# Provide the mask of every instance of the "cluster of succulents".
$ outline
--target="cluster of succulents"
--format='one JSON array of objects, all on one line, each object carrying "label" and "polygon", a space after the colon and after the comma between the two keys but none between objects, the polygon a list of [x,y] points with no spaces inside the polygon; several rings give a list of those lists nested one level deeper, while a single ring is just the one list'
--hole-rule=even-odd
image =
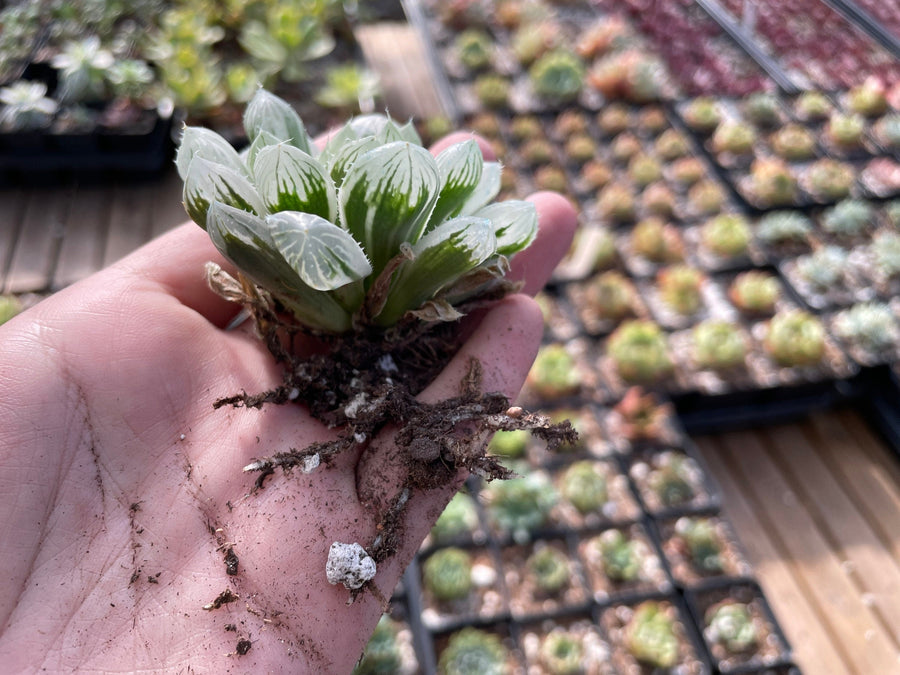
[{"label": "cluster of succulents", "polygon": [[824,325],[820,319],[802,309],[792,309],[777,313],[768,323],[764,343],[765,349],[779,365],[789,367],[814,365],[820,363],[825,356],[826,336]]},{"label": "cluster of succulents", "polygon": [[576,359],[564,344],[557,343],[542,346],[528,375],[527,386],[538,395],[546,399],[556,399],[572,395],[577,393],[582,384],[582,375]]},{"label": "cluster of succulents", "polygon": [[780,296],[781,288],[778,279],[771,273],[760,270],[750,270],[737,275],[728,288],[728,297],[738,309],[749,315],[759,315],[770,314],[774,311],[776,303]]},{"label": "cluster of succulents", "polygon": [[527,540],[533,532],[545,525],[559,496],[549,479],[542,473],[532,472],[522,477],[509,480],[492,482],[487,485],[483,493],[488,515],[492,522],[501,532],[508,533],[516,540]]},{"label": "cluster of succulents", "polygon": [[626,382],[631,384],[655,382],[669,375],[674,368],[668,349],[666,336],[658,324],[652,321],[635,319],[627,321],[620,325],[607,341],[607,352],[615,367],[618,375]]},{"label": "cluster of succulents", "polygon": [[641,540],[634,538],[629,538],[621,529],[611,529],[605,531],[591,540],[590,545],[595,546],[598,552],[604,574],[607,578],[616,583],[629,583],[637,580],[642,572],[645,558],[649,555],[649,550]]},{"label": "cluster of succulents", "polygon": [[706,627],[704,631],[704,635],[710,643],[722,645],[728,652],[733,653],[743,652],[756,648],[759,638],[759,630],[747,605],[739,602],[723,602],[708,609],[705,618]]},{"label": "cluster of succulents", "polygon": [[548,596],[556,595],[570,584],[570,564],[567,554],[550,545],[537,548],[525,561],[525,566],[528,574],[533,581],[536,589],[541,593]]},{"label": "cluster of succulents", "polygon": [[836,314],[832,325],[836,335],[841,339],[866,351],[876,354],[895,347],[900,339],[900,327],[890,308],[887,304],[875,302],[857,304]]},{"label": "cluster of succulents", "polygon": [[473,675],[477,673],[488,675],[506,675],[509,671],[509,653],[500,636],[482,629],[467,627],[453,634],[440,654],[438,662],[438,672],[442,675]]},{"label": "cluster of succulents", "polygon": [[691,330],[691,352],[692,358],[697,367],[718,370],[723,370],[736,367],[744,364],[748,350],[747,341],[740,327],[732,322],[718,319],[709,319],[698,324]]},{"label": "cluster of succulents", "polygon": [[668,669],[676,665],[679,659],[679,641],[675,626],[675,620],[668,608],[655,601],[647,601],[635,608],[633,616],[625,628],[625,642],[632,655],[641,663],[655,668]]},{"label": "cluster of succulents", "polygon": [[697,268],[682,264],[662,268],[657,275],[657,285],[662,302],[670,309],[680,315],[687,316],[696,314],[702,306],[702,287],[706,279],[702,271]]},{"label": "cluster of succulents", "polygon": [[746,254],[752,237],[752,232],[747,218],[740,213],[724,213],[713,217],[705,222],[701,227],[700,233],[703,246],[716,255],[726,258],[734,258]]},{"label": "cluster of succulents", "polygon": [[675,522],[675,533],[683,543],[693,566],[704,573],[712,574],[721,572],[723,568],[722,550],[719,535],[713,522],[710,518],[700,517],[682,517]]},{"label": "cluster of succulents", "polygon": [[561,477],[559,490],[562,498],[572,505],[582,514],[586,514],[600,510],[610,497],[607,484],[607,477],[602,465],[590,460],[582,460],[574,463],[566,468]]},{"label": "cluster of succulents", "polygon": [[474,586],[472,578],[472,557],[470,553],[463,549],[455,547],[446,547],[439,550],[426,559],[422,567],[422,578],[424,587],[438,602],[450,602],[464,599],[469,595]]}]

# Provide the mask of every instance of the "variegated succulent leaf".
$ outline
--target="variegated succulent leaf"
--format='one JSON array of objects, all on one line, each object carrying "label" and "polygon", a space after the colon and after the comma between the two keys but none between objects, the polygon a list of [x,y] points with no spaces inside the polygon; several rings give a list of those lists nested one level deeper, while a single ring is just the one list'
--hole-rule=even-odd
[{"label": "variegated succulent leaf", "polygon": [[261,216],[266,214],[266,209],[261,197],[248,178],[230,167],[216,163],[198,156],[192,159],[184,180],[183,197],[185,209],[193,221],[205,229],[207,225],[207,212],[211,204],[215,201]]},{"label": "variegated succulent leaf", "polygon": [[469,198],[480,183],[485,162],[477,142],[472,140],[454,144],[444,150],[435,158],[441,179],[440,194],[425,231],[431,230],[445,220],[459,215]]},{"label": "variegated succulent leaf", "polygon": [[362,245],[368,254],[376,275],[382,270],[389,260],[395,256],[403,243],[415,244],[420,238],[438,197],[440,180],[435,159],[426,149],[400,140],[364,153],[354,162],[345,176],[338,195],[342,224]]},{"label": "variegated succulent leaf", "polygon": [[492,222],[497,240],[497,253],[508,257],[528,247],[535,239],[538,229],[538,218],[536,209],[533,203],[520,200],[509,200],[488,205],[477,211],[474,215],[487,219]]},{"label": "variegated succulent leaf", "polygon": [[479,183],[466,200],[458,215],[471,215],[493,201],[500,192],[502,165],[498,162],[484,162],[481,177]]},{"label": "variegated succulent leaf", "polygon": [[284,143],[270,133],[263,130],[257,136],[250,145],[246,147],[243,151],[245,155],[244,161],[249,168],[252,176],[253,175],[255,162],[257,156],[262,149]]},{"label": "variegated succulent leaf", "polygon": [[243,175],[248,175],[248,168],[236,150],[227,140],[217,133],[209,129],[193,126],[184,126],[181,139],[176,157],[176,166],[178,173],[182,180],[186,179],[190,164],[194,157],[200,157],[220,165],[226,166]]},{"label": "variegated succulent leaf", "polygon": [[265,90],[260,88],[248,104],[243,117],[244,128],[251,142],[255,140],[260,133],[265,131],[282,141],[286,142],[311,155],[312,146],[304,125],[298,114],[287,102]]},{"label": "variegated succulent leaf", "polygon": [[331,223],[335,221],[337,214],[337,197],[333,181],[319,161],[296,147],[286,144],[268,145],[261,149],[253,160],[254,178],[261,197],[269,212],[296,211],[317,215]]}]

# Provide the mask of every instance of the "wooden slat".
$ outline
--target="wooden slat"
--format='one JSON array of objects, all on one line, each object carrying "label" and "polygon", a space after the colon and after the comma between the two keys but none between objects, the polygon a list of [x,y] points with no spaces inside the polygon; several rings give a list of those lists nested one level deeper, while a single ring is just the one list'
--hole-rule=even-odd
[{"label": "wooden slat", "polygon": [[188,220],[182,202],[182,182],[173,166],[160,179],[156,186],[156,200],[151,206],[152,210],[151,237],[155,237]]},{"label": "wooden slat", "polygon": [[745,493],[745,483],[725,462],[718,438],[707,437],[697,439],[698,446],[722,489],[724,502],[724,514],[734,526],[766,596],[793,649],[797,664],[807,673],[827,673],[850,672],[848,656],[839,652],[833,636],[818,616],[818,608],[811,603],[803,592],[796,578],[796,564],[784,551],[777,536],[770,525]]},{"label": "wooden slat", "polygon": [[803,576],[804,589],[844,651],[849,655],[854,671],[863,675],[894,672],[898,664],[896,649],[878,617],[867,605],[863,593],[847,575],[841,561],[777,466],[772,461],[760,436],[749,432],[729,434],[723,446],[723,455],[739,472],[746,484],[745,492],[752,497],[754,505],[766,518],[783,543],[785,553],[799,562],[797,569]]},{"label": "wooden slat", "polygon": [[3,287],[3,283],[14,254],[16,243],[20,235],[23,218],[27,202],[27,193],[21,190],[10,190],[0,191],[0,287]]},{"label": "wooden slat", "polygon": [[850,573],[863,592],[868,594],[864,601],[876,610],[886,633],[893,638],[894,647],[900,646],[900,567],[845,490],[842,481],[835,477],[811,442],[818,444],[822,441],[816,434],[807,435],[808,426],[782,426],[764,433],[771,444],[771,453],[782,470],[786,480],[797,493],[832,549],[850,569]]},{"label": "wooden slat", "polygon": [[53,289],[62,288],[94,272],[102,266],[106,232],[108,227],[112,196],[112,189],[108,187],[92,187],[79,188],[73,199],[72,207],[64,226],[62,242],[52,284]]},{"label": "wooden slat", "polygon": [[152,209],[158,198],[156,183],[141,183],[116,186],[113,191],[109,228],[106,239],[103,260],[104,267],[114,263],[140,246],[150,238]]},{"label": "wooden slat", "polygon": [[4,281],[4,291],[11,293],[37,292],[48,290],[72,196],[72,189],[36,189],[29,191],[27,206],[22,217],[21,233],[17,240],[12,260]]}]

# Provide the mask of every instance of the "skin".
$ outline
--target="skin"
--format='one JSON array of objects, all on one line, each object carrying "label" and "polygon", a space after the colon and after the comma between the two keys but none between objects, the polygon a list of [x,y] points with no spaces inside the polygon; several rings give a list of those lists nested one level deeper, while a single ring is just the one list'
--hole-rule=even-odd
[{"label": "skin", "polygon": [[[275,473],[261,491],[250,494],[255,476],[240,469],[255,458],[333,437],[333,432],[312,421],[300,405],[267,406],[260,410],[212,408],[215,399],[242,390],[257,392],[276,386],[281,379],[268,352],[248,330],[224,331],[237,308],[212,294],[205,284],[202,265],[210,259],[227,267],[201,229],[190,223],[172,231],[110,267],[54,295],[0,328],[0,602],[0,652],[5,672],[234,672],[349,673],[382,611],[382,603],[369,592],[347,607],[348,590],[327,584],[323,570],[331,541],[370,543],[375,532],[374,504],[398,489],[403,472],[390,461],[393,449],[388,429],[359,456],[346,455],[308,475]],[[420,397],[432,402],[455,394],[472,356],[483,362],[485,390],[516,395],[535,356],[542,330],[540,311],[526,294],[513,295],[474,321],[463,349]],[[532,197],[540,214],[539,242],[515,259],[513,276],[525,281],[524,293],[538,291],[568,247],[576,223],[573,208],[557,194],[541,193]],[[400,553],[379,566],[375,584],[387,598],[453,491],[452,487],[412,496]],[[239,598],[216,609],[202,609],[228,588]],[[228,576],[223,557],[230,546],[239,559],[238,575]],[[250,644],[247,654],[236,654],[240,639]],[[362,466],[380,466],[378,473],[361,471]]]}]

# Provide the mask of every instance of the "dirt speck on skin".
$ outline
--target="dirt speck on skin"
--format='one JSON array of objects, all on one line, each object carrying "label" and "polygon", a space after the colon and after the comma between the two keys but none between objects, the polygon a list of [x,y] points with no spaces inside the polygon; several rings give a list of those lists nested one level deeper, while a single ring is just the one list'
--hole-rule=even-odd
[{"label": "dirt speck on skin", "polygon": [[227,575],[234,576],[238,574],[239,560],[232,547],[228,547],[225,552],[224,561]]},{"label": "dirt speck on skin", "polygon": [[203,606],[203,609],[209,611],[219,609],[224,605],[235,601],[239,599],[239,596],[229,589],[225,589],[210,603]]},{"label": "dirt speck on skin", "polygon": [[242,639],[238,641],[236,647],[236,651],[237,655],[242,656],[247,654],[250,650],[252,646],[252,642],[248,639]]}]

